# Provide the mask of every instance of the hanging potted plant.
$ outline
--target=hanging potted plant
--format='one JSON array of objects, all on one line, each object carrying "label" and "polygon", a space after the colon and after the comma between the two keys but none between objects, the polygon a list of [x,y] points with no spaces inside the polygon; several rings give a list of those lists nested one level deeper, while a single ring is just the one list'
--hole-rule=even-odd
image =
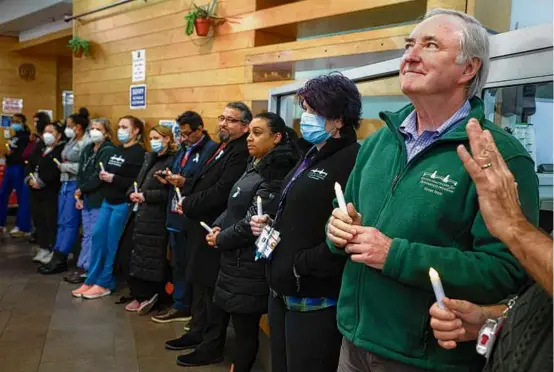
[{"label": "hanging potted plant", "polygon": [[217,0],[213,0],[207,4],[202,6],[198,6],[193,3],[192,5],[193,7],[185,17],[186,23],[186,34],[190,36],[195,28],[197,36],[207,36],[209,32],[210,28],[214,23],[214,20],[222,19],[215,16],[216,8],[217,4]]},{"label": "hanging potted plant", "polygon": [[90,45],[88,41],[79,37],[75,35],[69,41],[67,46],[73,50],[74,57],[79,58],[81,58],[83,55],[88,56],[89,54],[89,49]]}]

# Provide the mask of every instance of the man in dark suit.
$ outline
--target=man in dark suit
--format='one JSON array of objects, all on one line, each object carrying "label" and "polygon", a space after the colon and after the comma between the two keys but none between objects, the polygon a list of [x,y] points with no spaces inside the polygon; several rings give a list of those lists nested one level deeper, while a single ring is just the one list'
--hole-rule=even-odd
[{"label": "man in dark suit", "polygon": [[195,175],[190,194],[182,201],[181,208],[182,213],[192,220],[187,236],[187,277],[193,288],[192,319],[190,323],[190,331],[178,339],[167,341],[166,348],[172,350],[196,349],[193,353],[178,357],[177,364],[186,366],[203,365],[217,363],[223,360],[223,350],[229,318],[227,314],[213,304],[213,293],[220,265],[220,252],[207,244],[205,238],[206,232],[200,224],[201,220],[210,226],[226,208],[228,196],[233,186],[246,169],[248,154],[246,140],[248,133],[248,125],[253,118],[250,109],[243,102],[232,102],[227,105],[222,114],[218,117],[219,125],[218,137],[221,141],[218,148],[206,162],[202,170]]}]

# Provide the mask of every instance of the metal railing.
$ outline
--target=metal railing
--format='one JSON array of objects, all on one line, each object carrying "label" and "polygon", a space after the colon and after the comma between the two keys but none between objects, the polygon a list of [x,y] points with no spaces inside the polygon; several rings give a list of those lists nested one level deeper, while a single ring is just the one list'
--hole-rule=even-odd
[{"label": "metal railing", "polygon": [[[107,5],[79,14],[70,16],[71,15],[67,15],[63,18],[65,22],[69,22],[73,20],[105,10],[119,6],[128,3],[138,0],[120,0],[120,1]],[[141,0],[145,2],[148,0]]]}]

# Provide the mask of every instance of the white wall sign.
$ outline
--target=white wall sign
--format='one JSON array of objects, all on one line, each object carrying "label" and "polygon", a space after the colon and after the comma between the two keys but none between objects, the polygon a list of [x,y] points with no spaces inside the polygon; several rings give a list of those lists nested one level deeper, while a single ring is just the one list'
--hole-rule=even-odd
[{"label": "white wall sign", "polygon": [[4,97],[2,100],[2,109],[3,113],[8,114],[10,114],[21,113],[23,108],[23,99],[19,98],[14,98]]},{"label": "white wall sign", "polygon": [[139,85],[131,85],[129,90],[130,98],[130,109],[146,109],[146,93],[147,89],[146,84],[141,84]]},{"label": "white wall sign", "polygon": [[145,81],[146,77],[146,56],[145,49],[138,50],[132,51],[132,82],[138,82]]}]

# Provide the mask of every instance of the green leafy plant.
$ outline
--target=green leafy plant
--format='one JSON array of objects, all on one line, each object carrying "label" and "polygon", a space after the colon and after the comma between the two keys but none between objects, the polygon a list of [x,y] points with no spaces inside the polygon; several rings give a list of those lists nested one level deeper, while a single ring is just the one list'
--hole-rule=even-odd
[{"label": "green leafy plant", "polygon": [[186,23],[186,34],[190,35],[194,32],[195,22],[198,19],[220,19],[215,16],[217,4],[217,0],[212,0],[211,2],[205,5],[199,6],[193,3],[192,6],[193,7],[185,17]]},{"label": "green leafy plant", "polygon": [[89,55],[89,51],[90,45],[89,41],[81,38],[75,35],[69,41],[67,46],[72,49],[75,56],[78,57],[82,56],[83,54],[87,56]]}]

